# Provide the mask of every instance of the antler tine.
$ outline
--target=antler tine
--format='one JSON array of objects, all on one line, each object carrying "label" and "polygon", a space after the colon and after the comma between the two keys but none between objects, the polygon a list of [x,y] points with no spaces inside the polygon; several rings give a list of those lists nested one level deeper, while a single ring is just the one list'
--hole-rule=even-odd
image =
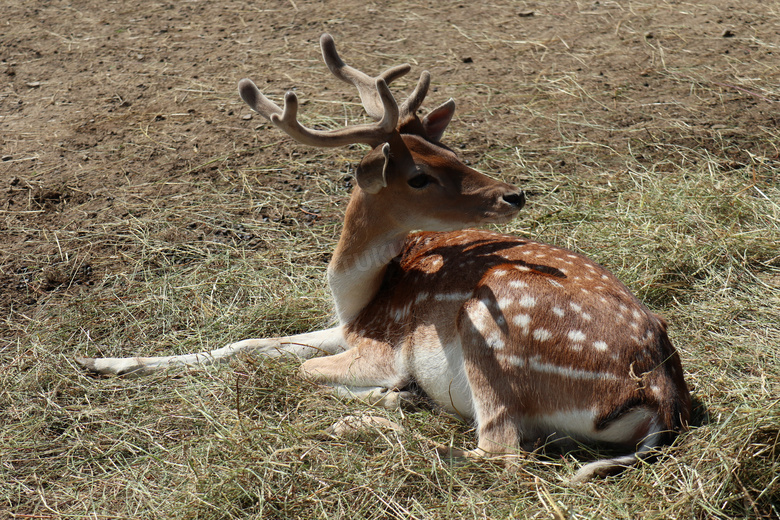
[{"label": "antler tine", "polygon": [[273,114],[282,114],[282,110],[274,103],[264,96],[254,83],[249,78],[244,78],[238,82],[239,95],[252,109],[270,121]]},{"label": "antler tine", "polygon": [[377,123],[353,126],[334,130],[321,131],[308,128],[297,122],[298,98],[294,92],[286,92],[283,110],[264,96],[250,79],[242,79],[239,83],[239,93],[242,99],[254,110],[271,121],[276,126],[299,142],[316,147],[335,147],[358,143],[362,143],[374,146],[387,141],[398,125],[399,115],[399,108],[384,79],[376,78],[374,85],[382,111],[382,117]]},{"label": "antler tine", "polygon": [[324,61],[334,76],[343,81],[354,85],[357,89],[363,105],[368,115],[377,120],[383,117],[383,109],[375,87],[377,79],[382,79],[388,84],[411,71],[411,65],[405,64],[392,67],[388,69],[375,78],[371,77],[364,73],[346,64],[337,53],[332,36],[326,33],[321,36],[320,41]]},{"label": "antler tine", "polygon": [[414,90],[404,102],[400,106],[400,116],[403,120],[407,116],[416,112],[422,104],[427,94],[430,84],[430,73],[427,71],[423,71]]}]

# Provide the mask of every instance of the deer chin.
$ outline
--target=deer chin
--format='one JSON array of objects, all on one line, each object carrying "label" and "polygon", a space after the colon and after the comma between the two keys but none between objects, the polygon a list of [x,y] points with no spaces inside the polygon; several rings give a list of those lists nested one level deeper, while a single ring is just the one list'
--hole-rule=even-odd
[{"label": "deer chin", "polygon": [[442,222],[432,223],[430,222],[425,225],[415,227],[414,231],[443,232],[448,232],[494,224],[498,225],[507,223],[511,221],[516,217],[516,213],[509,215],[492,213],[494,214],[484,215],[474,220],[459,222]]},{"label": "deer chin", "polygon": [[424,225],[417,225],[411,232],[421,231],[432,232],[450,232],[489,225],[498,225],[505,224],[512,221],[517,215],[516,213],[507,215],[492,213],[483,215],[473,220],[460,222],[443,222],[433,223],[429,222]]},{"label": "deer chin", "polygon": [[471,219],[459,221],[454,219],[448,220],[428,219],[426,222],[416,221],[413,227],[417,230],[436,232],[447,232],[493,224],[504,224],[510,222],[516,218],[520,210],[504,211],[486,210],[476,215]]},{"label": "deer chin", "polygon": [[504,224],[510,222],[516,218],[519,213],[519,210],[516,210],[509,213],[485,212],[480,220],[474,223],[478,225],[493,224]]}]

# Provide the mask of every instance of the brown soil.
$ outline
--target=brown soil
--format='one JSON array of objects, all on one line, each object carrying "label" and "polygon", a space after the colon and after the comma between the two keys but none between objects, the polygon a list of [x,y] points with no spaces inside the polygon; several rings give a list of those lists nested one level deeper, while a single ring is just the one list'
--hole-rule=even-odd
[{"label": "brown soil", "polygon": [[[516,147],[527,161],[595,181],[620,176],[628,153],[663,172],[663,165],[683,160],[677,149],[699,149],[731,169],[753,165],[753,175],[769,176],[780,165],[777,145],[768,136],[777,135],[779,120],[780,11],[763,1],[654,2],[572,1],[462,3],[362,2],[275,1],[100,2],[93,0],[30,2],[4,1],[0,53],[0,311],[7,326],[75,292],[89,291],[108,275],[126,270],[136,242],[127,239],[128,223],[162,207],[213,192],[212,220],[177,222],[171,241],[242,240],[242,230],[234,223],[220,221],[219,194],[240,188],[241,172],[288,165],[289,171],[249,176],[249,183],[273,185],[292,192],[311,188],[318,174],[344,176],[347,166],[317,159],[319,153],[294,144],[249,113],[236,94],[236,81],[248,75],[276,100],[285,89],[297,88],[318,112],[343,120],[343,106],[318,100],[356,101],[354,93],[328,75],[318,56],[317,39],[322,32],[331,32],[346,60],[371,73],[398,62],[411,61],[417,74],[424,66],[432,72],[434,86],[427,107],[455,96],[460,108],[449,140],[466,157],[521,184],[525,173],[491,162],[488,151]],[[271,208],[233,212],[239,218],[282,218]],[[324,218],[339,219],[339,208],[322,208]],[[321,209],[301,207],[299,218]],[[360,152],[345,150],[345,156],[356,161]]]}]

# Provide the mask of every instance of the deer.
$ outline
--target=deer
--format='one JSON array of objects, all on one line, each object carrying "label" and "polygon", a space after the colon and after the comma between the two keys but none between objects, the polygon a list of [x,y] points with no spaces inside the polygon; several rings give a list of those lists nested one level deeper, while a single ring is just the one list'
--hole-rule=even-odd
[{"label": "deer", "polygon": [[569,481],[575,483],[613,474],[657,456],[657,450],[687,428],[692,406],[679,355],[667,335],[667,322],[649,310],[617,277],[589,258],[565,248],[473,227],[510,222],[525,205],[525,192],[467,166],[441,140],[455,113],[455,102],[450,99],[421,118],[418,113],[430,87],[430,72],[423,71],[413,91],[399,105],[387,85],[412,70],[409,64],[393,66],[374,78],[346,64],[337,53],[334,39],[326,33],[319,39],[324,62],[335,77],[354,86],[372,122],[325,130],[309,128],[297,121],[298,99],[294,92],[285,93],[283,109],[267,98],[249,78],[238,83],[239,94],[246,104],[296,141],[312,147],[338,147],[364,143],[371,148],[357,166],[340,236],[326,272],[338,323],[331,328],[282,337],[246,339],[212,351],[166,357],[76,358],[79,363],[96,374],[143,375],[173,366],[221,363],[242,354],[261,357],[298,356],[302,377],[335,393],[393,409],[417,391],[442,409],[476,425],[477,448],[456,454],[474,458],[512,456],[542,444],[610,445],[629,454],[587,462]]}]

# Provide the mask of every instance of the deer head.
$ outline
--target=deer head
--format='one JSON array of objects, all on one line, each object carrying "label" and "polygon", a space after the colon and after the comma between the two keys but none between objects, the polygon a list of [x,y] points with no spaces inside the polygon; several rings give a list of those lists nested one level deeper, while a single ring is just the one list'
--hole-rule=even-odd
[{"label": "deer head", "polygon": [[356,87],[366,112],[376,122],[327,131],[306,128],[297,120],[298,100],[294,91],[285,95],[283,109],[265,97],[250,79],[242,79],[239,83],[239,94],[250,107],[299,142],[310,146],[333,147],[361,143],[373,148],[361,161],[355,173],[358,188],[353,196],[401,233],[416,229],[433,230],[451,230],[476,224],[503,222],[515,216],[525,203],[524,193],[516,188],[490,178],[463,164],[452,151],[439,142],[454,114],[455,104],[451,98],[420,120],[417,113],[425,98],[430,84],[430,73],[424,71],[412,93],[399,106],[388,87],[391,82],[409,72],[411,68],[408,64],[391,67],[376,77],[371,77],[347,65],[338,54],[332,37],[325,33],[320,40],[324,60],[334,76]]}]

